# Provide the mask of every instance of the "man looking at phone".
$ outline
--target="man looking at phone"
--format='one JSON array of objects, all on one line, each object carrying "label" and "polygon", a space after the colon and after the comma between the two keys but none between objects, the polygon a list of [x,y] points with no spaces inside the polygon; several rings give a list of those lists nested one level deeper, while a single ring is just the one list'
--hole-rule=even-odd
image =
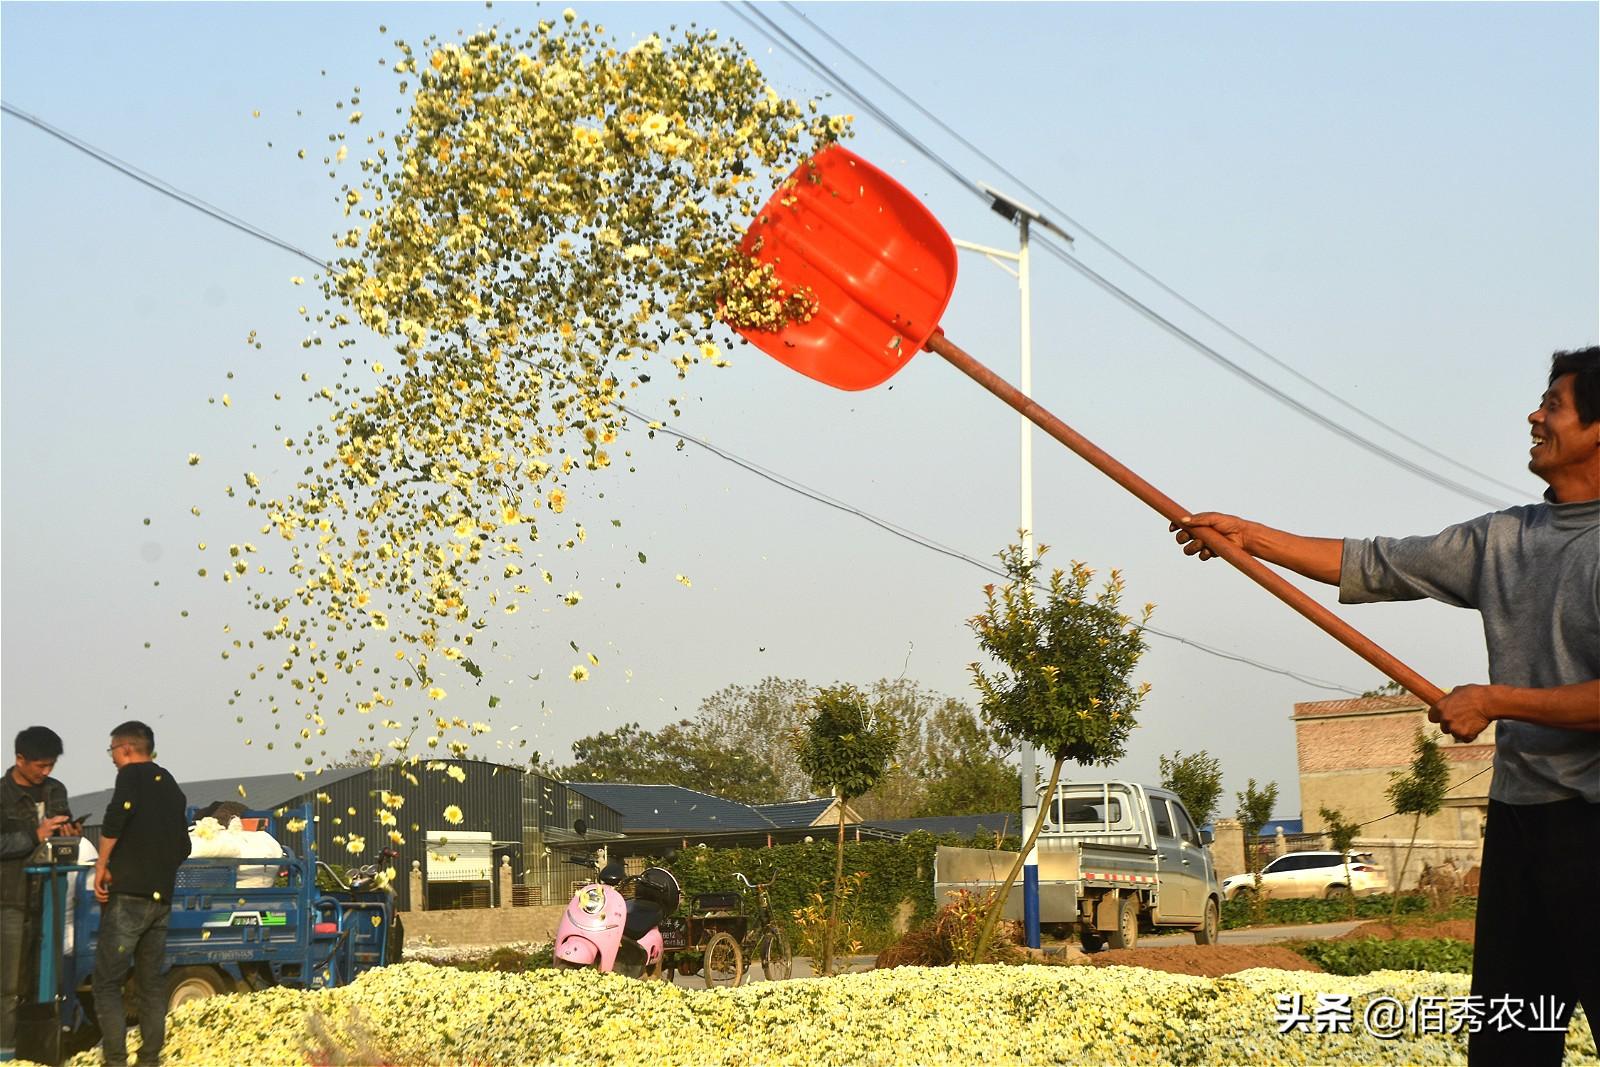
[{"label": "man looking at phone", "polygon": [[185,796],[170,773],[154,761],[154,733],[144,722],[128,721],[113,729],[108,753],[118,769],[114,792],[103,819],[93,892],[103,908],[92,983],[97,1019],[102,1030],[104,1062],[110,1067],[127,1064],[126,1023],[121,987],[132,969],[139,991],[138,1014],[141,1040],[137,1063],[153,1067],[161,1061],[168,995],[163,976],[169,917],[178,867],[190,853]]},{"label": "man looking at phone", "polygon": [[79,826],[69,821],[67,792],[62,783],[50,776],[64,748],[61,738],[46,726],[31,726],[19,732],[14,740],[15,763],[0,781],[0,1061],[14,1059],[17,1009],[25,960],[35,934],[38,903],[35,883],[23,871],[40,845],[52,836],[76,836]]}]

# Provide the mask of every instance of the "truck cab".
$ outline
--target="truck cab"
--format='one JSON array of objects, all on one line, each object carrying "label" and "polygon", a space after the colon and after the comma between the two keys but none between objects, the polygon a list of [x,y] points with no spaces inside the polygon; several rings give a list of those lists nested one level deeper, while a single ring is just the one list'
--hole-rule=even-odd
[{"label": "truck cab", "polygon": [[[1178,797],[1167,789],[1119,780],[1061,783],[1048,803],[1040,804],[1041,830],[1036,844],[1041,924],[1076,930],[1086,947],[1132,947],[1141,931],[1191,930],[1199,944],[1215,943],[1219,932],[1221,893],[1206,835],[1199,831]],[[957,890],[984,892],[999,887],[1017,853],[939,846],[935,858],[935,896],[942,905]],[[1013,919],[1022,917],[1021,879],[1009,891],[1003,915]]]},{"label": "truck cab", "polygon": [[1051,804],[1041,810],[1040,850],[1062,843],[1122,845],[1154,850],[1158,858],[1159,886],[1157,918],[1162,925],[1202,921],[1208,898],[1221,895],[1208,845],[1176,794],[1166,789],[1118,781],[1090,783],[1063,783]]}]

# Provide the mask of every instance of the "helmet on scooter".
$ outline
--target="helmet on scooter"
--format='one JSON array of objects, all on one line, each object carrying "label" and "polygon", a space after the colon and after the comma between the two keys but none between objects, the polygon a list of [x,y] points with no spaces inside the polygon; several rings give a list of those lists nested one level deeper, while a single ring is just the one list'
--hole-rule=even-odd
[{"label": "helmet on scooter", "polygon": [[681,898],[681,890],[678,882],[671,872],[661,867],[649,867],[638,876],[635,887],[635,899],[652,901],[660,906],[664,915],[671,915],[678,909]]}]

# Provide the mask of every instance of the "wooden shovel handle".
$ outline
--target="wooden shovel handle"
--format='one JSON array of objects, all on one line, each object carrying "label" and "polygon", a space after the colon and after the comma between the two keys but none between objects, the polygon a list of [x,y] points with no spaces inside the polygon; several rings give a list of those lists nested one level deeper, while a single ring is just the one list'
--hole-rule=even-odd
[{"label": "wooden shovel handle", "polygon": [[[1301,590],[1225,537],[1205,526],[1191,531],[1205,547],[1228,562],[1432,708],[1444,695],[1441,690]],[[924,347],[938,354],[1171,522],[1177,522],[1191,513],[1043,408],[936,331]]]}]

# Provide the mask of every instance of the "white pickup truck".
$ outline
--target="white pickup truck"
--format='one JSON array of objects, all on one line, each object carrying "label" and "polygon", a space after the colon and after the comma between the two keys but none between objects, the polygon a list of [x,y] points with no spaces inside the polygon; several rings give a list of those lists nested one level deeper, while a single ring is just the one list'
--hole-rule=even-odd
[{"label": "white pickup truck", "polygon": [[[1168,790],[1120,781],[1061,783],[1053,801],[1039,813],[1044,821],[1037,844],[1041,925],[1052,926],[1062,933],[1074,928],[1087,949],[1133,947],[1141,931],[1192,930],[1197,944],[1215,944],[1219,927],[1221,892],[1209,848],[1209,835],[1198,831],[1178,797]],[[935,897],[942,906],[956,890],[987,892],[1003,882],[1017,852],[938,846],[934,868]],[[1020,874],[1006,901],[1005,918],[1022,918],[1022,880]]]}]

